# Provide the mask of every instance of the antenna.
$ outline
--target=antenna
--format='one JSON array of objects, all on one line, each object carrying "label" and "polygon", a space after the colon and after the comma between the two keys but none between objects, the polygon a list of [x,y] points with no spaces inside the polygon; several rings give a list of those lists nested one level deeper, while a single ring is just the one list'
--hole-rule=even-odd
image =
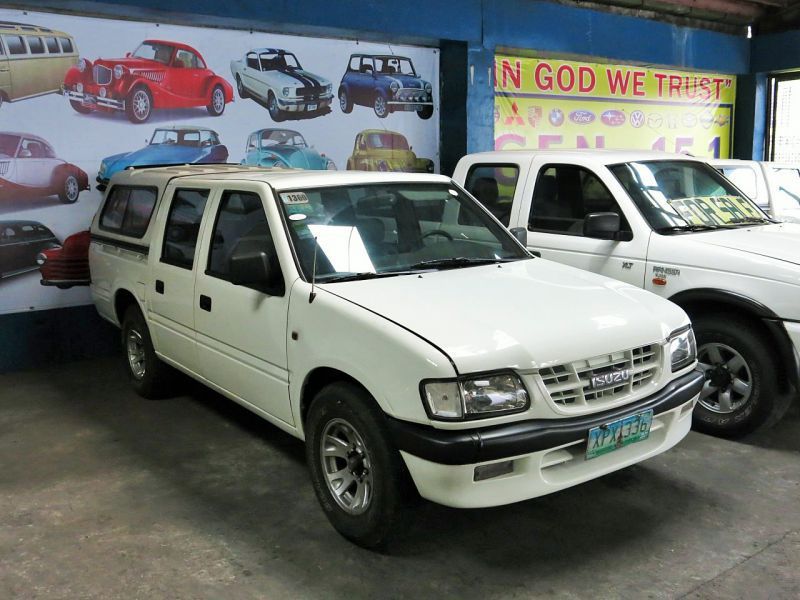
[{"label": "antenna", "polygon": [[309,297],[309,304],[312,303],[316,296],[316,292],[314,291],[315,283],[316,271],[317,251],[318,245],[317,238],[315,235],[314,240],[314,250],[312,268],[312,272],[311,291]]}]

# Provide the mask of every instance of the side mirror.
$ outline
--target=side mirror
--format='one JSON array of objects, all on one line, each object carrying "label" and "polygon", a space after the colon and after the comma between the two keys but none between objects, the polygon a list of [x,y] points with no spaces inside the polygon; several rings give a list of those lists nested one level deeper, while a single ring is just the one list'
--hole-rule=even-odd
[{"label": "side mirror", "polygon": [[617,213],[607,212],[599,212],[586,215],[583,226],[583,236],[592,238],[619,241],[628,241],[631,237],[629,232],[624,232],[620,231],[620,217]]},{"label": "side mirror", "polygon": [[515,227],[510,229],[510,232],[523,246],[527,247],[527,229],[523,227]]},{"label": "side mirror", "polygon": [[250,287],[264,292],[270,295],[282,295],[285,291],[285,285],[280,270],[275,268],[273,262],[267,252],[263,250],[249,250],[244,248],[235,250],[229,260],[229,266],[230,280],[233,284]]},{"label": "side mirror", "polygon": [[132,53],[130,52],[126,52],[125,57],[128,58],[132,56]]}]

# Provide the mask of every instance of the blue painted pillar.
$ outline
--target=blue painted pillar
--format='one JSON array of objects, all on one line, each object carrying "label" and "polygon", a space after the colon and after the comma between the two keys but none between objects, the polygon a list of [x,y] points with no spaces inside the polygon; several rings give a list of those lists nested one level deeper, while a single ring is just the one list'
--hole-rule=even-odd
[{"label": "blue painted pillar", "polygon": [[494,51],[477,44],[469,44],[467,58],[467,153],[493,150],[494,130],[494,86],[493,79]]}]

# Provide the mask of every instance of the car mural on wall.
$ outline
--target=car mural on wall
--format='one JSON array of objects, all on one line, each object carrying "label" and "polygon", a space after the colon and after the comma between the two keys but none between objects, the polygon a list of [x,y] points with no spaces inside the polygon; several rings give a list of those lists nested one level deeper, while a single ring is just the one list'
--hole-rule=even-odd
[{"label": "car mural on wall", "polygon": [[37,269],[36,257],[42,251],[60,246],[60,242],[50,230],[42,224],[35,221],[16,220],[0,221],[0,280]]},{"label": "car mural on wall", "polygon": [[228,159],[229,153],[227,147],[222,144],[217,133],[211,129],[193,126],[174,126],[157,128],[146,146],[135,151],[108,156],[102,160],[96,180],[101,191],[105,188],[113,174],[131,166],[207,163],[225,163]]},{"label": "car mural on wall", "polygon": [[82,57],[77,65],[69,70],[64,80],[64,94],[76,112],[84,114],[96,111],[114,112],[123,111],[132,123],[143,123],[149,119],[154,109],[173,109],[205,106],[211,116],[223,115],[226,103],[233,101],[233,89],[229,83],[209,69],[198,51],[183,43],[158,40],[144,40],[135,51],[120,59],[97,59],[94,63]]},{"label": "car mural on wall", "polygon": [[265,103],[271,117],[275,121],[281,121],[291,114],[309,116],[315,116],[327,112],[333,98],[331,81],[303,69],[295,55],[282,49],[268,48],[260,48],[248,51],[242,59],[231,61],[230,66],[240,98],[252,98]]},{"label": "car mural on wall", "polygon": [[296,131],[285,129],[263,129],[251,133],[248,137],[245,157],[242,164],[270,167],[293,168],[316,170],[336,170],[336,166],[333,161],[324,154],[309,146],[302,135]]},{"label": "car mural on wall", "polygon": [[406,138],[401,133],[384,130],[371,129],[362,131],[356,136],[352,155],[348,158],[346,170],[387,171],[430,173],[434,172],[434,164],[432,160],[427,158],[418,158],[410,147]]},{"label": "car mural on wall", "polygon": [[429,119],[433,113],[433,104],[432,85],[417,74],[410,58],[392,55],[379,55],[353,54],[350,58],[347,68],[339,86],[338,95],[341,110],[345,113],[351,113],[354,104],[372,107],[378,118],[384,118],[394,111],[415,111],[423,119]]},{"label": "car mural on wall", "polygon": [[55,286],[62,290],[76,286],[90,285],[90,276],[88,256],[90,241],[90,231],[81,231],[66,238],[62,246],[52,246],[44,248],[35,255],[35,261],[39,268],[41,275],[41,284],[47,286]]},{"label": "car mural on wall", "polygon": [[78,62],[78,52],[73,38],[69,34],[36,25],[8,22],[0,22],[0,106],[4,102],[11,102],[60,91],[65,73]]},{"label": "car mural on wall", "polygon": [[25,133],[7,132],[0,132],[0,201],[32,197],[43,197],[57,195],[63,203],[73,203],[77,201],[81,190],[89,190],[88,175],[78,167],[57,157],[51,145],[41,137]]}]

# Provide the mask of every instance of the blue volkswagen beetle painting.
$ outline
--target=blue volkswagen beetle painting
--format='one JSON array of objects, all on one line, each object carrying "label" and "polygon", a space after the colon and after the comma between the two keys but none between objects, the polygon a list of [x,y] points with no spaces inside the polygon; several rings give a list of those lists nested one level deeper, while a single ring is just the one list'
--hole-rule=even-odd
[{"label": "blue volkswagen beetle painting", "polygon": [[431,83],[422,79],[416,72],[411,59],[402,56],[354,54],[350,57],[347,69],[339,86],[338,95],[341,110],[345,113],[350,113],[355,105],[371,107],[379,118],[384,118],[394,111],[414,111],[423,119],[428,119],[432,116],[434,108]]},{"label": "blue volkswagen beetle painting", "polygon": [[267,167],[294,168],[313,170],[336,170],[336,166],[332,160],[312,147],[309,147],[302,135],[296,131],[285,129],[263,129],[251,133],[248,137],[245,158],[241,164]]},{"label": "blue volkswagen beetle painting", "polygon": [[134,151],[110,156],[103,159],[96,179],[98,189],[103,190],[112,176],[117,172],[131,166],[207,163],[226,163],[229,155],[227,147],[221,143],[217,133],[207,128],[188,126],[157,128],[146,147]]}]

